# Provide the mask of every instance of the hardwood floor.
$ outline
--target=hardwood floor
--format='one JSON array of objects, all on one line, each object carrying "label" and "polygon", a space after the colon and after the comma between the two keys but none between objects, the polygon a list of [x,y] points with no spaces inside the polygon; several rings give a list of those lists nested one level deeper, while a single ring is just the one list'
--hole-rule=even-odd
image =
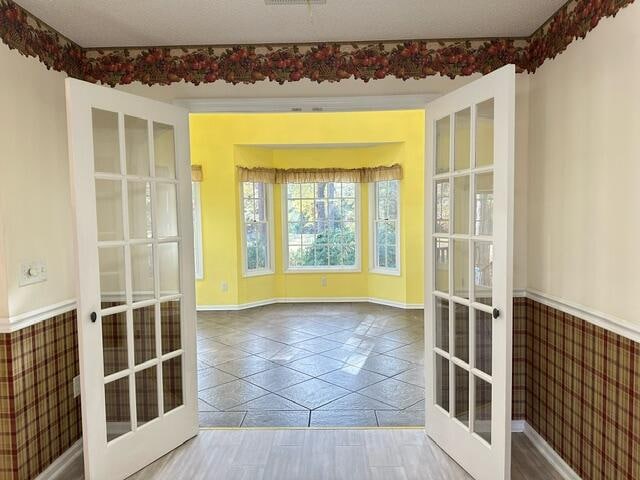
[{"label": "hardwood floor", "polygon": [[[463,480],[472,478],[427,437],[422,429],[241,429],[237,430],[203,429],[198,436],[131,477],[130,480],[205,480],[212,479],[237,480],[309,480],[317,479],[338,480]],[[558,480],[562,478],[522,433],[513,433],[512,480]],[[70,480],[82,480],[81,463],[77,462],[59,478]]]}]

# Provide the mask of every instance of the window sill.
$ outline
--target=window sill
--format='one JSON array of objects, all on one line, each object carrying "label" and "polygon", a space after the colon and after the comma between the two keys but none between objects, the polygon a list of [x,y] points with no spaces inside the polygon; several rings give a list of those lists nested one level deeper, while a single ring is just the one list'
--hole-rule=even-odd
[{"label": "window sill", "polygon": [[392,269],[376,268],[372,268],[374,269],[370,269],[370,273],[374,274],[390,276],[401,276],[401,273],[399,269]]},{"label": "window sill", "polygon": [[285,274],[313,274],[348,273],[361,273],[362,269],[358,267],[356,268],[334,268],[336,269],[328,268],[286,268],[284,271]]},{"label": "window sill", "polygon": [[244,271],[243,273],[243,277],[246,278],[265,276],[272,275],[275,273],[274,270],[260,270],[258,271]]}]

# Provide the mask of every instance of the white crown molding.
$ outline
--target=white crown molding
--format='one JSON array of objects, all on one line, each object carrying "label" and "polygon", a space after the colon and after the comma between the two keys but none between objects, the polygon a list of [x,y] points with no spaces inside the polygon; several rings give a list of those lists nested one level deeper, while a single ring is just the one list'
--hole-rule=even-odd
[{"label": "white crown molding", "polygon": [[567,300],[562,299],[533,289],[527,289],[526,293],[526,297],[545,305],[571,315],[637,342],[640,342],[640,318],[636,324],[628,321]]},{"label": "white crown molding", "polygon": [[0,334],[5,333],[10,333],[41,322],[56,316],[66,313],[75,309],[77,305],[76,299],[70,299],[61,302],[36,309],[17,315],[0,318]]},{"label": "white crown molding", "polygon": [[327,97],[261,98],[242,98],[182,99],[174,100],[174,104],[185,107],[192,113],[256,113],[293,112],[329,112],[352,111],[373,111],[390,110],[423,109],[431,101],[439,96],[438,94],[418,95],[361,96]]},{"label": "white crown molding", "polygon": [[65,480],[63,476],[68,474],[67,469],[83,454],[83,448],[82,439],[79,439],[68,449],[33,480]]}]

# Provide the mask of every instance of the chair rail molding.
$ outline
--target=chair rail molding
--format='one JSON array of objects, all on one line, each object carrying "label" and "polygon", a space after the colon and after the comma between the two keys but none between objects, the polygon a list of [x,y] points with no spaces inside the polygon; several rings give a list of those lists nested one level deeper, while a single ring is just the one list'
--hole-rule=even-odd
[{"label": "chair rail molding", "polygon": [[0,317],[0,334],[10,333],[19,330],[73,310],[77,308],[77,303],[76,299],[69,299],[64,301],[38,308],[21,314],[4,317]]}]

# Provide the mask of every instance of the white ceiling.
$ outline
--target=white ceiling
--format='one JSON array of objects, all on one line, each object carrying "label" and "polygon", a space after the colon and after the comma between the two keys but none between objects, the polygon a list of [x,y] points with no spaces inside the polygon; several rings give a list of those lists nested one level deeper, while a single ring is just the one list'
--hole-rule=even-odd
[{"label": "white ceiling", "polygon": [[19,4],[83,47],[114,46],[191,45],[250,43],[295,43],[329,41],[349,41],[487,37],[500,36],[528,36],[559,8],[566,0],[327,0],[327,5],[313,5],[310,10],[307,5],[267,6],[263,0],[17,0]]}]

